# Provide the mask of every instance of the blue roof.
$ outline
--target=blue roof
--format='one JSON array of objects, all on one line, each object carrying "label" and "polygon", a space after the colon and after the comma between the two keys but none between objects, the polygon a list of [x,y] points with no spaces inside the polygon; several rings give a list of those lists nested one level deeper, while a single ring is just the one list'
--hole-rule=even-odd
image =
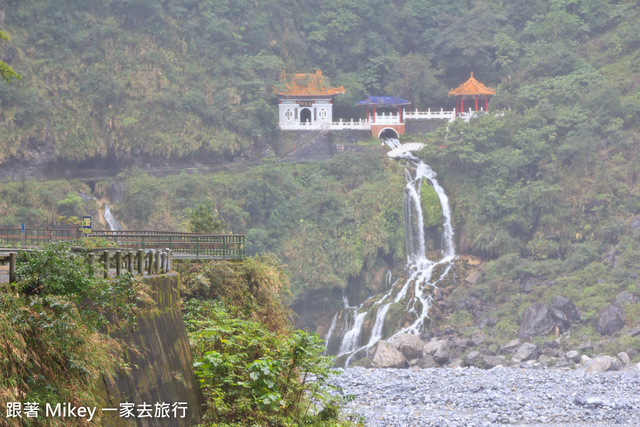
[{"label": "blue roof", "polygon": [[369,95],[367,99],[359,102],[355,105],[371,106],[378,107],[396,107],[402,105],[407,105],[411,104],[411,102],[398,97],[393,97],[373,96]]}]

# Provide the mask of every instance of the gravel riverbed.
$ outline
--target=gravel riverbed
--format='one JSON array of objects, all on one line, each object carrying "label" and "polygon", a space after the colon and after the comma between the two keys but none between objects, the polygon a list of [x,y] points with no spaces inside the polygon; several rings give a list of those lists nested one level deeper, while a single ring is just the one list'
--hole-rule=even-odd
[{"label": "gravel riverbed", "polygon": [[353,395],[355,399],[346,405],[345,412],[363,416],[366,426],[488,426],[505,424],[514,425],[595,426],[640,426],[640,374],[636,371],[622,371],[599,373],[587,373],[577,370],[504,368],[500,366],[484,371],[473,367],[461,368],[407,369],[381,369],[347,368],[331,381],[342,388],[344,394]]}]

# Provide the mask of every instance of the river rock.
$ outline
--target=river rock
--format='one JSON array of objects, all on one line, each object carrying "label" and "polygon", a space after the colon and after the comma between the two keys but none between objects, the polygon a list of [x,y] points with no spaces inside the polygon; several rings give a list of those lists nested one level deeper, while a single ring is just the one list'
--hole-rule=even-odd
[{"label": "river rock", "polygon": [[435,361],[435,360],[433,356],[429,354],[427,354],[420,357],[415,364],[415,366],[421,368],[425,369],[430,368],[436,368],[441,366]]},{"label": "river rock", "polygon": [[407,360],[416,359],[422,356],[422,348],[424,347],[425,343],[416,335],[404,333],[392,336],[387,342],[398,350],[404,355]]},{"label": "river rock", "polygon": [[574,363],[576,363],[580,362],[581,358],[580,353],[574,350],[568,351],[565,355],[566,358]]},{"label": "river rock", "polygon": [[570,324],[578,323],[581,319],[580,314],[572,301],[568,298],[558,295],[552,297],[549,306],[549,310],[553,319],[563,332],[570,328]]},{"label": "river rock", "polygon": [[591,373],[596,372],[605,372],[611,370],[617,370],[621,368],[622,364],[616,357],[606,356],[597,356],[588,363],[585,368],[585,372]]},{"label": "river rock", "polygon": [[375,368],[402,368],[407,366],[408,362],[402,353],[386,341],[381,340],[374,346],[370,352],[371,366]]},{"label": "river rock", "polygon": [[526,308],[523,314],[522,321],[518,333],[518,337],[522,340],[528,340],[534,336],[548,334],[552,332],[556,325],[547,307],[544,303],[536,303]]},{"label": "river rock", "polygon": [[500,356],[495,356],[485,355],[481,357],[481,358],[477,366],[484,369],[489,369],[493,368],[497,366],[501,366],[506,367],[511,365],[504,357]]},{"label": "river rock", "polygon": [[435,360],[439,363],[446,363],[450,356],[450,348],[449,344],[447,340],[439,340],[435,341],[431,341],[423,346],[423,354],[429,354],[433,356]]},{"label": "river rock", "polygon": [[604,335],[611,335],[624,327],[625,317],[623,308],[615,304],[611,304],[603,309],[599,316],[596,326],[599,332]]},{"label": "river rock", "polygon": [[512,363],[518,363],[530,360],[538,359],[537,358],[540,354],[539,348],[535,345],[528,342],[524,342],[519,348],[516,353],[511,360]]},{"label": "river rock", "polygon": [[473,366],[480,360],[481,356],[480,352],[475,350],[470,352],[469,352],[464,359],[465,365],[466,366]]},{"label": "river rock", "polygon": [[469,346],[469,340],[468,340],[464,338],[455,338],[453,341],[453,346],[458,349],[463,351],[464,350]]},{"label": "river rock", "polygon": [[522,343],[520,339],[516,337],[516,339],[510,341],[500,346],[500,351],[505,353],[508,352],[512,352],[519,348]]},{"label": "river rock", "polygon": [[486,337],[484,333],[481,331],[476,330],[472,333],[472,337],[471,338],[474,345],[477,346],[481,344],[485,341]]},{"label": "river rock", "polygon": [[625,365],[627,365],[629,362],[630,364],[630,359],[629,355],[625,352],[620,352],[617,356],[621,363]]}]

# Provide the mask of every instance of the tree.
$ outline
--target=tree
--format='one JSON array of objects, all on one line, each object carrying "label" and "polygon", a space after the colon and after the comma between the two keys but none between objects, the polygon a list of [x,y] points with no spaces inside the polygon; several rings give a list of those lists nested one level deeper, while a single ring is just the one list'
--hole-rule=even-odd
[{"label": "tree", "polygon": [[[0,75],[5,81],[10,82],[12,78],[16,78],[21,79],[21,75],[17,74],[13,69],[4,62],[0,60]],[[10,40],[9,36],[5,35],[1,30],[0,32],[0,39]]]},{"label": "tree", "polygon": [[216,207],[214,203],[210,201],[206,201],[184,210],[184,214],[187,221],[187,228],[189,232],[211,234],[220,233],[224,232],[226,228],[226,224],[218,215]]}]

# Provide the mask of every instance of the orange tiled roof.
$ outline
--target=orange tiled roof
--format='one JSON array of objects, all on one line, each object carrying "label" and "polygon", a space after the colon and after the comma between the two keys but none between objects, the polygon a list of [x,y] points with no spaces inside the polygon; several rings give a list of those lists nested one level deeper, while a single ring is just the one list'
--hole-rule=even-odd
[{"label": "orange tiled roof", "polygon": [[314,74],[305,74],[301,73],[291,74],[287,74],[283,71],[280,75],[280,80],[279,87],[274,88],[274,93],[283,96],[332,96],[345,93],[343,86],[337,87],[326,87],[325,80],[320,69]]},{"label": "orange tiled roof", "polygon": [[447,93],[451,96],[470,95],[495,95],[495,89],[488,87],[476,80],[473,76],[473,72],[471,72],[471,77],[464,83],[457,88],[452,90]]}]

